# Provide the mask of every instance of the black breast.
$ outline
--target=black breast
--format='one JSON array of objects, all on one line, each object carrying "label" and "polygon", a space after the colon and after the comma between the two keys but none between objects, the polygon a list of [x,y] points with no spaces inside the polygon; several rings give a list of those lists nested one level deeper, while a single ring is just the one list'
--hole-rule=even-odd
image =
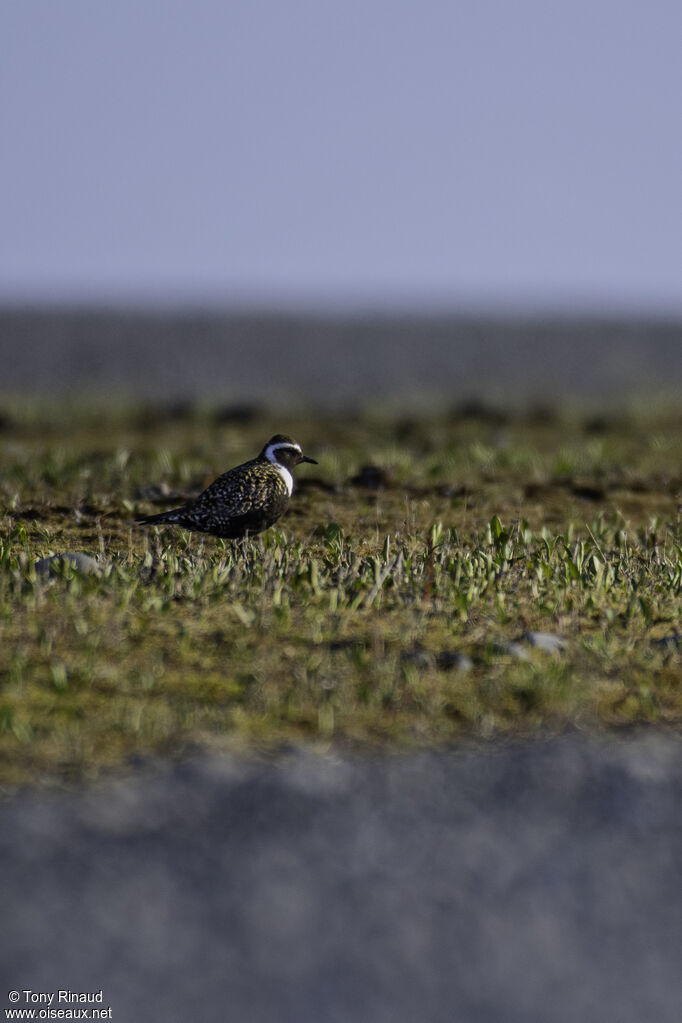
[{"label": "black breast", "polygon": [[216,524],[217,530],[210,530],[214,535],[224,538],[231,539],[240,538],[246,535],[260,533],[274,524],[286,510],[289,502],[289,497],[285,490],[281,493],[279,489],[266,504],[242,514]]}]

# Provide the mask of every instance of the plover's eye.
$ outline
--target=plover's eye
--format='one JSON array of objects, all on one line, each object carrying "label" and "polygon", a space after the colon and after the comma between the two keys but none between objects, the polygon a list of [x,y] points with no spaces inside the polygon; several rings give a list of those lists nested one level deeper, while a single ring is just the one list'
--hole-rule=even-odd
[{"label": "plover's eye", "polygon": [[277,461],[287,453],[298,455],[302,454],[302,451],[299,445],[291,443],[278,443],[267,446],[265,453],[267,458],[272,461]]}]

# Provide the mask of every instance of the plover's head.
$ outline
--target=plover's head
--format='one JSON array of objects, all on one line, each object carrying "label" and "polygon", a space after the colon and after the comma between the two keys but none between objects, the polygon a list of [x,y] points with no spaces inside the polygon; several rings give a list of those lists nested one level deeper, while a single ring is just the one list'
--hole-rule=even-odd
[{"label": "plover's head", "polygon": [[300,445],[287,435],[278,434],[271,437],[261,452],[260,457],[272,463],[282,466],[290,471],[297,465],[303,462],[317,464],[316,460],[303,454]]}]

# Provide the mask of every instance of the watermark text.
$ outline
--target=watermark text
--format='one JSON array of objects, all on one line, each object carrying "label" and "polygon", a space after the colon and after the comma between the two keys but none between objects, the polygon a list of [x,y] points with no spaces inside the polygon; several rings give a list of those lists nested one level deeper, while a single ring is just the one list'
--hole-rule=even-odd
[{"label": "watermark text", "polygon": [[76,991],[69,989],[58,989],[54,991],[39,991],[31,989],[13,989],[8,992],[7,997],[11,1007],[5,1009],[5,1020],[96,1020],[113,1019],[112,1008],[104,1005],[104,991]]}]

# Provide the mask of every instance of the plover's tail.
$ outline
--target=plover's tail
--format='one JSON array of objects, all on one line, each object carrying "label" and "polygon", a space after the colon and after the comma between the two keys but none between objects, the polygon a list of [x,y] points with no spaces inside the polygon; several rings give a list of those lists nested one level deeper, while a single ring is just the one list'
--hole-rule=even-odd
[{"label": "plover's tail", "polygon": [[184,520],[186,513],[186,508],[182,507],[173,509],[158,514],[136,517],[135,523],[141,525],[166,524],[176,524]]}]

